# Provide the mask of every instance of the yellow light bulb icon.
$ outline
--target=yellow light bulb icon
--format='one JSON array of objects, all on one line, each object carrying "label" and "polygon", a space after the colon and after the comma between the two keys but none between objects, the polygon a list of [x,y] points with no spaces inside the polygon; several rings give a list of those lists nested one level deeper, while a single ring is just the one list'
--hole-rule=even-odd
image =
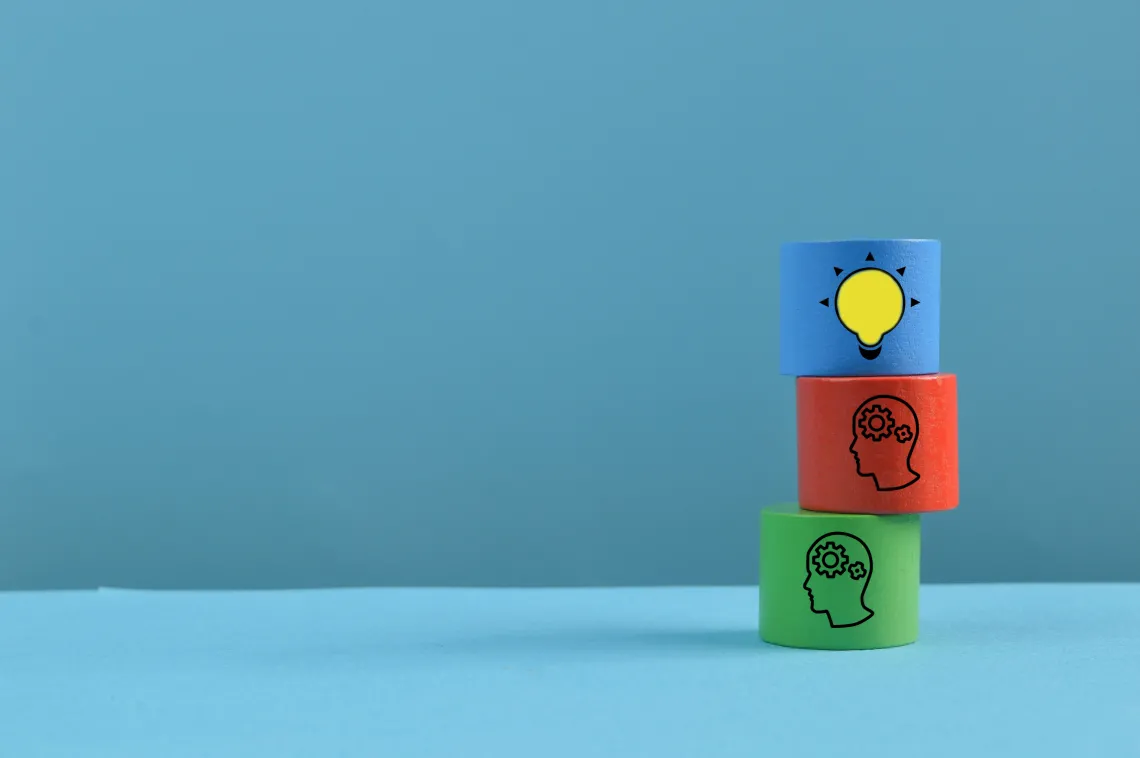
[{"label": "yellow light bulb icon", "polygon": [[888,273],[880,269],[867,268],[853,272],[841,283],[835,298],[837,316],[845,328],[858,337],[860,353],[869,360],[879,357],[883,337],[897,326],[902,318],[904,307],[904,293],[898,281]]}]

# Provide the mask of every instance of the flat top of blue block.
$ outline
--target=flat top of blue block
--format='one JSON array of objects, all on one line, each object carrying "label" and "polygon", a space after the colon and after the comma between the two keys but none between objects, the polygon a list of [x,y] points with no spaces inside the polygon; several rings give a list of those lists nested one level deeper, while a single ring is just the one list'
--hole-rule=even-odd
[{"label": "flat top of blue block", "polygon": [[598,590],[379,590],[260,593],[156,593],[120,591],[0,595],[0,706],[3,755],[137,758],[383,757],[678,758],[1026,756],[1140,756],[1140,585],[938,586],[923,588],[921,641],[903,649],[847,653],[767,647],[756,638],[757,591],[753,588]]},{"label": "flat top of blue block", "polygon": [[783,245],[852,245],[859,246],[895,243],[934,244],[940,244],[940,240],[923,238],[849,238],[851,239],[817,240],[789,241]]}]

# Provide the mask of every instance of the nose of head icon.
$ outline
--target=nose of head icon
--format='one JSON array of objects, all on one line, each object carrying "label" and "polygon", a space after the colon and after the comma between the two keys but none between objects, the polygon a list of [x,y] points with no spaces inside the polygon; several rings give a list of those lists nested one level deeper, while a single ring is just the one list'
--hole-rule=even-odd
[{"label": "nose of head icon", "polygon": [[830,532],[817,538],[808,550],[806,558],[807,578],[802,586],[807,592],[812,612],[826,615],[832,628],[854,627],[872,618],[874,612],[866,605],[865,596],[872,574],[873,564],[870,549],[858,536],[844,532]]},{"label": "nose of head icon", "polygon": [[915,483],[921,477],[911,466],[911,457],[918,439],[919,421],[914,410],[906,401],[894,396],[880,395],[866,399],[856,410],[852,419],[853,440],[850,449],[859,475],[871,478],[879,491],[901,490]]}]

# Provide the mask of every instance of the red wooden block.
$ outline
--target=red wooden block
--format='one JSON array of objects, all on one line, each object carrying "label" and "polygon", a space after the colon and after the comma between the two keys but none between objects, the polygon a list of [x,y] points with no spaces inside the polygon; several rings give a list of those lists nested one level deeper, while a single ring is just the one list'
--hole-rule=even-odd
[{"label": "red wooden block", "polygon": [[801,377],[796,380],[799,503],[803,510],[877,514],[921,513],[954,509],[959,500],[957,398],[956,378],[952,373],[908,376],[852,377]]}]

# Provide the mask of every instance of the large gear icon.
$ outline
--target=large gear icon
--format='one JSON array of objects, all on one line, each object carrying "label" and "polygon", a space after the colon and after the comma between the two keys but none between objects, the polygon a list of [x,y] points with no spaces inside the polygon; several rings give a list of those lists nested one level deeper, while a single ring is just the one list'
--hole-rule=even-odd
[{"label": "large gear icon", "polygon": [[857,423],[863,437],[868,438],[876,442],[882,440],[891,435],[895,428],[895,421],[889,409],[877,404],[873,404],[863,409],[858,418]]},{"label": "large gear icon", "polygon": [[815,571],[819,574],[828,578],[833,578],[845,572],[850,562],[844,547],[834,542],[829,541],[816,547],[811,558]]}]

